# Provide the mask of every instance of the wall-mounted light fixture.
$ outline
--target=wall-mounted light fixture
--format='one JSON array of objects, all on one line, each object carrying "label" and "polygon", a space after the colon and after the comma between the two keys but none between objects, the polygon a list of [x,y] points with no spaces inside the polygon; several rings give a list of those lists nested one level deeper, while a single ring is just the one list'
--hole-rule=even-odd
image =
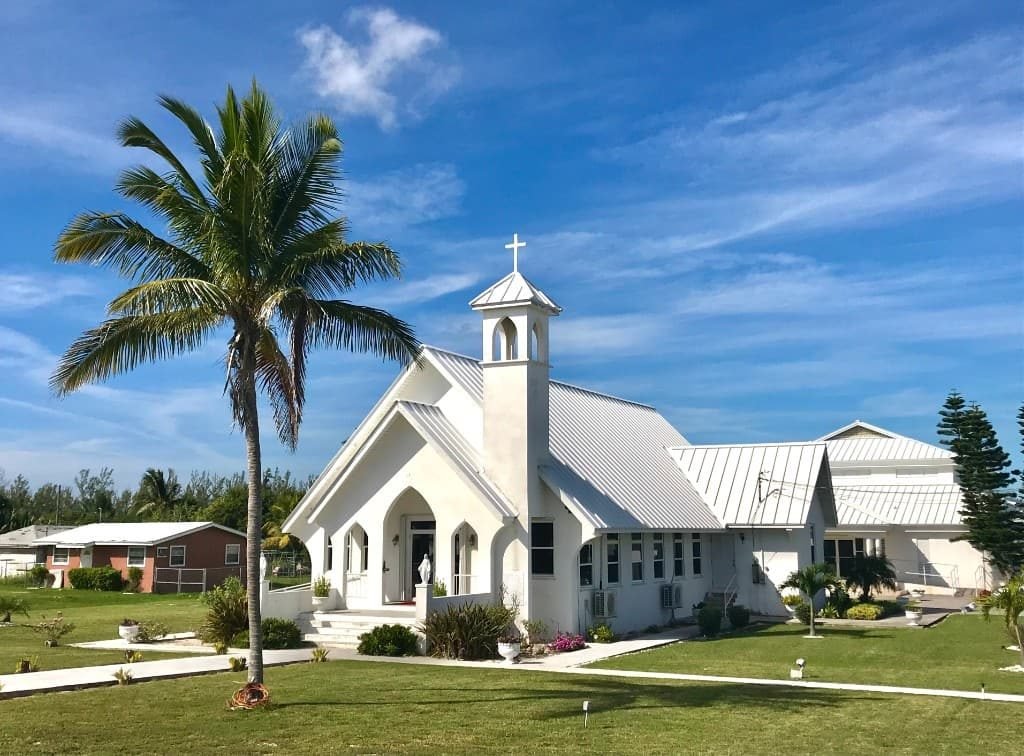
[{"label": "wall-mounted light fixture", "polygon": [[397,533],[392,539],[392,546],[397,547],[399,543],[400,539],[399,535]]}]

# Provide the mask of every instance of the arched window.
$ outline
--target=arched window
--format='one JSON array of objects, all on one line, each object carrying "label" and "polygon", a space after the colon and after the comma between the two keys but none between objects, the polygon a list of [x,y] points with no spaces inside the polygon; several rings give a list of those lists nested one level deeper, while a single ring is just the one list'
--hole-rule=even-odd
[{"label": "arched window", "polygon": [[327,562],[326,569],[329,571],[333,569],[333,539],[329,537],[327,544]]},{"label": "arched window", "polygon": [[540,327],[536,322],[531,330],[530,345],[530,359],[540,361],[542,358],[540,351],[541,338]]},{"label": "arched window", "polygon": [[518,360],[518,347],[517,330],[510,318],[505,318],[499,322],[495,328],[492,340],[492,361]]}]

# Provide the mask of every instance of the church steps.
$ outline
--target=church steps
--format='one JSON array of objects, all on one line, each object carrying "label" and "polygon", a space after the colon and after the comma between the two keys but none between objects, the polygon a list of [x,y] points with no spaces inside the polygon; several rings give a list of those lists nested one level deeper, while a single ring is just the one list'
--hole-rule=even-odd
[{"label": "church steps", "polygon": [[401,613],[323,612],[308,612],[300,615],[297,620],[305,641],[325,646],[354,647],[358,645],[360,635],[369,631],[378,626],[388,624],[403,624],[415,632],[416,620],[412,613]]}]

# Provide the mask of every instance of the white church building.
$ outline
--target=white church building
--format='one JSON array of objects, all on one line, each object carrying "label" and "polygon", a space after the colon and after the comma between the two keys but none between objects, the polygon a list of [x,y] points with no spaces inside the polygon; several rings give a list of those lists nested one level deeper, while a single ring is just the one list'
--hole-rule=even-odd
[{"label": "white church building", "polygon": [[[324,470],[282,527],[308,545],[314,578],[325,575],[331,583],[330,607],[338,612],[411,619],[452,602],[517,599],[522,619],[543,620],[551,630],[578,631],[605,621],[620,633],[690,615],[694,605],[708,598],[737,602],[766,615],[785,615],[777,586],[794,570],[808,563],[845,558],[848,540],[855,553],[884,545],[893,555],[905,545],[884,515],[845,521],[840,514],[865,511],[860,485],[837,506],[830,460],[839,449],[847,472],[861,463],[845,454],[844,432],[807,443],[692,446],[652,407],[550,379],[550,359],[561,308],[513,267],[513,271],[469,303],[480,316],[481,353],[473,357],[425,346],[417,363],[406,367]],[[310,609],[308,591],[266,592],[264,614],[296,614]],[[418,587],[423,556],[429,558],[432,583],[443,583],[448,597],[435,600],[432,588]]]}]

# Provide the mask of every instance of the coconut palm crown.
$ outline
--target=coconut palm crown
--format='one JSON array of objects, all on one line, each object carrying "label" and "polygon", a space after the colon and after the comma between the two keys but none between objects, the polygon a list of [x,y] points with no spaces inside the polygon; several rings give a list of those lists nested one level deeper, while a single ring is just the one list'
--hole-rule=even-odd
[{"label": "coconut palm crown", "polygon": [[307,357],[311,349],[329,347],[365,352],[404,363],[415,358],[419,345],[410,326],[387,312],[341,298],[361,283],[400,277],[400,258],[387,244],[346,241],[347,221],[338,215],[341,144],[335,124],[326,115],[314,115],[292,129],[283,128],[268,97],[255,82],[241,101],[230,87],[217,113],[216,131],[196,110],[174,97],[159,97],[159,104],[183,125],[198,152],[199,175],[193,177],[183,161],[141,119],[128,117],[117,129],[122,146],[145,148],[168,167],[163,174],[143,165],[124,170],[115,188],[125,198],[139,203],[166,227],[158,232],[123,213],[84,212],[73,219],[56,241],[55,260],[112,267],[133,285],[109,304],[107,320],[77,338],[63,355],[50,381],[59,395],[131,370],[142,363],[167,359],[196,350],[218,334],[226,335],[224,390],[247,449],[248,508],[246,560],[250,648],[250,679],[261,683],[263,675],[259,598],[261,522],[261,454],[257,395],[269,402],[279,439],[290,448],[296,447],[304,404]]},{"label": "coconut palm crown", "polygon": [[807,596],[809,614],[810,636],[815,636],[815,620],[814,598],[821,590],[837,585],[838,579],[832,566],[826,563],[816,563],[807,565],[789,575],[786,581],[780,584],[778,588],[795,588]]},{"label": "coconut palm crown", "polygon": [[850,565],[844,568],[844,578],[848,587],[860,590],[860,601],[864,602],[869,601],[872,591],[884,589],[896,590],[898,586],[897,575],[892,564],[887,557],[880,555],[861,555],[855,557]]}]

